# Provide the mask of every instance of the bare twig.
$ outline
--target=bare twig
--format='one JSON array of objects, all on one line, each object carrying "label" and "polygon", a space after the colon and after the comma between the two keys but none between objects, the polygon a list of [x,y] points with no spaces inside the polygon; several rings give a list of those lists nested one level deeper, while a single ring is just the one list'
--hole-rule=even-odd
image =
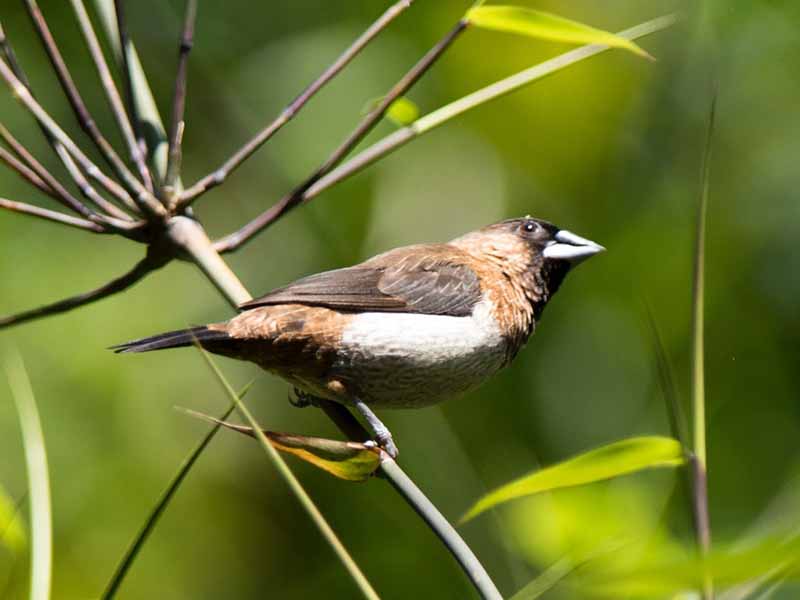
[{"label": "bare twig", "polygon": [[[607,46],[591,44],[577,48],[503,79],[440,108],[422,117],[413,123],[396,131],[367,148],[320,179],[303,194],[303,202],[310,200],[329,188],[346,179],[420,136],[431,131],[463,113],[510,93],[576,63],[611,49]],[[676,22],[676,15],[665,15],[640,24],[618,33],[618,36],[633,40],[663,30]]]},{"label": "bare twig", "polygon": [[400,0],[391,6],[358,38],[314,81],[302,92],[268,125],[248,142],[215,171],[204,177],[185,191],[181,196],[179,206],[188,205],[206,191],[221,184],[226,178],[297,114],[314,95],[340,72],[380,33],[396,18],[412,4],[413,0]]},{"label": "bare twig", "polygon": [[[104,233],[107,231],[103,227],[91,221],[69,215],[20,202],[0,198],[0,207],[9,210],[41,218],[82,229],[96,233]],[[2,327],[2,321],[0,321],[0,327]]]},{"label": "bare twig", "polygon": [[[0,74],[12,91],[14,95],[34,116],[41,125],[57,140],[65,147],[87,175],[102,185],[107,190],[122,201],[129,201],[130,197],[118,184],[106,176],[102,172],[80,149],[33,97],[27,88],[16,76],[4,61],[0,61]],[[70,202],[74,201],[76,204],[69,206],[84,216],[89,218],[98,216],[73,198]]]},{"label": "bare twig", "polygon": [[374,127],[381,119],[391,104],[410,89],[428,70],[466,28],[468,24],[466,20],[460,20],[424,57],[413,66],[383,98],[376,108],[369,112],[349,136],[345,139],[319,168],[301,184],[266,211],[237,231],[218,241],[215,246],[219,252],[227,252],[235,250],[296,206],[302,201],[303,194],[315,183],[340,163],[349,153]]},{"label": "bare twig", "polygon": [[57,198],[56,193],[33,171],[11,153],[0,146],[0,159],[4,162],[13,170],[17,172],[20,176],[42,192],[52,197]]},{"label": "bare twig", "polygon": [[83,305],[89,304],[117,293],[126,290],[152,271],[162,266],[169,259],[158,257],[151,253],[140,261],[128,272],[121,276],[94,290],[65,299],[57,302],[0,319],[0,329],[6,328],[36,319],[68,311]]},{"label": "bare twig", "polygon": [[193,45],[194,31],[197,8],[197,0],[187,0],[183,28],[180,41],[178,63],[174,89],[173,111],[169,142],[169,150],[166,176],[164,180],[165,191],[168,202],[172,205],[175,192],[175,185],[180,174],[182,153],[181,144],[185,125],[184,118],[185,105],[187,88],[186,88],[188,57]]},{"label": "bare twig", "polygon": [[113,0],[116,19],[117,31],[120,47],[120,53],[123,69],[125,91],[130,119],[136,140],[141,152],[148,157],[148,149],[142,129],[142,119],[136,101],[134,90],[134,77],[132,72],[134,60],[132,55],[134,51],[128,32],[123,0]]},{"label": "bare twig", "polygon": [[[96,206],[113,217],[130,220],[129,215],[116,207],[95,191],[86,179],[68,152],[58,140],[54,138],[42,124],[38,123],[39,127],[46,139],[53,149],[84,196]],[[31,96],[35,98],[31,85],[16,57],[11,45],[0,25],[0,45],[10,67],[15,75],[28,90]],[[14,142],[17,147],[15,151],[24,161],[26,152],[19,143]],[[128,208],[138,214],[135,204],[128,197],[128,202],[123,204]]]},{"label": "bare twig", "polygon": [[4,126],[0,123],[0,138],[20,156],[35,175],[48,186],[52,193],[48,192],[50,196],[68,208],[70,208],[87,219],[102,226],[106,225],[116,230],[129,232],[141,226],[143,223],[127,220],[123,220],[108,216],[99,215],[89,209],[75,198],[42,164],[37,161],[33,155],[18,142]]},{"label": "bare twig", "polygon": [[149,191],[153,192],[152,177],[146,164],[144,155],[136,139],[123,102],[120,96],[88,14],[82,0],[71,0],[74,11],[91,56],[96,68],[113,114],[127,146],[130,157],[136,166],[140,177]]},{"label": "bare twig", "polygon": [[26,7],[66,95],[82,128],[93,141],[103,156],[133,196],[134,200],[146,214],[161,216],[166,214],[165,209],[128,168],[98,128],[73,81],[68,68],[51,33],[44,17],[35,0],[25,0]]}]

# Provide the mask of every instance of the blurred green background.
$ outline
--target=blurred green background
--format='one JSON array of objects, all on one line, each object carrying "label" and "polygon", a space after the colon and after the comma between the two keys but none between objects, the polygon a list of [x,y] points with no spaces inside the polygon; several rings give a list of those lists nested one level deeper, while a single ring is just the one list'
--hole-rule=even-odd
[{"label": "blurred green background", "polygon": [[[703,30],[691,2],[577,1],[525,3],[616,32],[672,10],[689,10],[683,23],[639,42],[659,60],[652,64],[623,51],[608,52],[450,122],[296,211],[228,260],[253,294],[312,272],[349,264],[396,245],[444,240],[499,219],[531,213],[602,243],[610,250],[571,274],[515,364],[477,392],[439,408],[382,414],[399,442],[403,467],[453,521],[483,492],[535,468],[625,436],[669,432],[644,307],[651,306],[685,398],[688,390],[691,281],[695,215],[713,61],[720,87],[711,176],[707,263],[707,388],[711,518],[715,543],[732,543],[796,521],[800,426],[800,272],[797,192],[800,4],[789,1],[718,2],[707,5],[709,29]],[[2,331],[0,345],[18,347],[26,362],[41,413],[48,453],[54,510],[54,598],[95,598],[164,485],[208,426],[172,409],[178,405],[216,414],[228,403],[195,351],[118,356],[105,349],[112,344],[182,326],[224,319],[232,312],[211,285],[189,264],[171,264],[123,294],[74,312]],[[356,597],[353,583],[252,440],[222,431],[185,482],[121,589],[122,598]],[[207,173],[277,113],[389,4],[383,0],[263,2],[202,2],[190,64],[183,180],[190,182]],[[463,13],[470,2],[420,0],[225,185],[197,202],[197,213],[214,236],[227,233],[264,209],[314,169],[352,128],[371,99],[382,95]],[[509,505],[460,528],[506,596],[569,550],[624,534],[645,537],[661,523],[674,543],[693,544],[685,505],[671,473],[655,473]],[[385,483],[345,484],[289,457],[290,463],[379,592],[386,598],[467,598],[473,593],[453,560],[405,503]],[[88,290],[127,270],[143,254],[140,246],[115,238],[90,235],[5,212],[0,215],[0,314],[5,315]],[[566,46],[484,31],[468,31],[408,96],[425,112],[565,50]],[[163,112],[168,115],[182,2],[128,2],[131,30]],[[221,364],[236,386],[257,378],[247,402],[270,429],[337,437],[338,433],[317,410],[290,407],[285,384],[249,365],[226,361]],[[42,102],[77,139],[82,139],[20,3],[3,2],[0,18]],[[41,5],[96,119],[116,142],[116,132],[67,2],[42,0]],[[0,383],[0,485],[13,500],[24,497],[27,483],[17,419],[6,383]],[[55,171],[59,169],[28,115],[4,91],[0,96],[1,120]],[[0,196],[50,206],[8,170],[1,170]],[[23,594],[24,580],[3,588],[14,567],[12,553],[0,546],[0,593]],[[576,591],[555,591],[548,598],[575,597]],[[384,122],[371,140],[393,130]],[[709,56],[708,39],[714,39],[716,60]]]}]

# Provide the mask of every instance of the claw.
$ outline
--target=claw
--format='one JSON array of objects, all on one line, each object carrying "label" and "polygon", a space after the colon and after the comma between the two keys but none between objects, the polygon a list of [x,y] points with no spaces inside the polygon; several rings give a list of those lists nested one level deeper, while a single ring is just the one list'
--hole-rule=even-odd
[{"label": "claw", "polygon": [[288,400],[291,405],[297,408],[303,408],[315,405],[313,398],[311,395],[295,387],[290,390],[288,396]]}]

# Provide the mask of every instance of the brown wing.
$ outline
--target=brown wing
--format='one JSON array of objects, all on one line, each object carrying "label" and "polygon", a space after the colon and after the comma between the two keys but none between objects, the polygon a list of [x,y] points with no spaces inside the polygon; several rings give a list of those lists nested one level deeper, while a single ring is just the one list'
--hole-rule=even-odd
[{"label": "brown wing", "polygon": [[468,316],[482,296],[478,277],[468,265],[461,261],[459,251],[437,245],[404,247],[385,253],[356,266],[312,275],[275,290],[262,297],[241,305],[242,310],[266,305],[287,304],[299,304],[325,307],[345,312],[405,312],[457,316]]}]

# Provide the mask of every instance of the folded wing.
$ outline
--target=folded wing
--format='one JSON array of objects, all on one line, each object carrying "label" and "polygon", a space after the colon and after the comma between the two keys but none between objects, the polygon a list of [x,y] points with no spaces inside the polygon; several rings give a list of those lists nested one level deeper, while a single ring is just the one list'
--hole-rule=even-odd
[{"label": "folded wing", "polygon": [[325,307],[345,312],[402,312],[439,315],[468,316],[481,297],[479,278],[457,252],[437,245],[427,245],[396,249],[353,267],[324,272],[306,277],[273,291],[262,297],[241,305],[241,309],[245,310],[265,305],[296,304]]}]

